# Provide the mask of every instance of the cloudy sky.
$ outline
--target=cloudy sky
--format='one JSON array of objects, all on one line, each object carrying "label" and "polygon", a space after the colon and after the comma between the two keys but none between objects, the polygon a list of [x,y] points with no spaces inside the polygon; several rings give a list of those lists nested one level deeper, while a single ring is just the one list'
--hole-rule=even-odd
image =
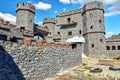
[{"label": "cloudy sky", "polygon": [[[11,21],[11,23],[15,24],[16,18],[16,14],[15,9],[16,11],[16,5],[18,2],[22,2],[26,3],[27,2],[32,4],[36,7],[35,22],[35,23],[40,24],[41,24],[43,19],[46,17],[54,17],[54,18],[56,17],[56,13],[63,12],[76,9],[77,8],[81,8],[84,4],[88,2],[95,1],[95,0],[0,0],[0,17],[6,20]],[[96,1],[100,1],[103,2],[104,6],[105,14],[104,13],[105,19],[106,35],[108,37],[113,34],[117,34],[120,33],[120,26],[119,28],[120,24],[120,0],[98,0]]]}]

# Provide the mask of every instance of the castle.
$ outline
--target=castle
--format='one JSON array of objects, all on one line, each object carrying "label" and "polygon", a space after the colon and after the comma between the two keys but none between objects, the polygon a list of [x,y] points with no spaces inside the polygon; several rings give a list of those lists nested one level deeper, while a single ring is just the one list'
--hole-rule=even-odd
[{"label": "castle", "polygon": [[43,41],[58,43],[63,44],[67,44],[66,41],[66,40],[75,36],[84,37],[85,39],[85,43],[80,45],[79,45],[76,43],[70,44],[71,48],[74,49],[78,49],[82,50],[84,54],[90,57],[99,57],[105,54],[110,55],[120,54],[120,34],[115,36],[114,34],[111,38],[105,38],[105,34],[104,15],[104,11],[102,2],[96,1],[93,2],[86,3],[82,8],[81,8],[74,10],[73,10],[66,12],[59,13],[56,15],[56,19],[52,18],[44,18],[43,23],[43,27],[38,26],[40,25],[34,24],[35,7],[29,3],[23,4],[25,3],[19,3],[17,4],[16,13],[16,25],[11,24],[7,21],[5,21],[2,19],[0,19],[0,40],[10,40],[14,42],[21,42],[23,38],[27,40],[38,40],[42,38]]}]

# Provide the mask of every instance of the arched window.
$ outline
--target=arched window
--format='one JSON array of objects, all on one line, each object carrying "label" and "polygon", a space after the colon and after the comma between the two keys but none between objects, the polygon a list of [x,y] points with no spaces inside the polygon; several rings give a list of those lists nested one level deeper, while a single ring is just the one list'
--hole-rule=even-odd
[{"label": "arched window", "polygon": [[67,18],[68,23],[70,23],[71,19],[72,18]]},{"label": "arched window", "polygon": [[100,38],[100,42],[103,42],[102,38],[101,40]]},{"label": "arched window", "polygon": [[79,32],[80,35],[82,33],[80,29]]},{"label": "arched window", "polygon": [[109,50],[110,50],[110,46],[107,46],[106,49]]},{"label": "arched window", "polygon": [[116,50],[116,47],[114,46],[112,46],[112,50]]},{"label": "arched window", "polygon": [[93,29],[93,26],[91,24],[90,29]]},{"label": "arched window", "polygon": [[94,44],[92,44],[91,47],[94,48]]},{"label": "arched window", "polygon": [[102,20],[100,18],[99,21],[100,25],[102,22]]},{"label": "arched window", "polygon": [[120,46],[118,46],[118,50],[120,50]]}]

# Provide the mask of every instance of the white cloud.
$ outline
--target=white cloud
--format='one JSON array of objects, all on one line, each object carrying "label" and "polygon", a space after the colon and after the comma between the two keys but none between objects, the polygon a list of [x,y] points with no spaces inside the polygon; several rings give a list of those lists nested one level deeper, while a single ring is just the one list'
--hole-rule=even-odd
[{"label": "white cloud", "polygon": [[70,4],[70,0],[59,0],[61,3],[66,4]]},{"label": "white cloud", "polygon": [[0,12],[0,17],[5,20],[8,21],[10,21],[10,23],[15,24],[16,22],[16,17],[13,15],[9,13],[4,13]]},{"label": "white cloud", "polygon": [[107,38],[112,36],[113,35],[115,34],[112,32],[107,32],[106,35]]},{"label": "white cloud", "polygon": [[37,9],[43,10],[47,10],[51,8],[53,6],[51,4],[40,2],[36,3],[38,4],[34,4],[34,5],[36,8]]},{"label": "white cloud", "polygon": [[43,22],[41,21],[37,22],[38,25],[43,26]]},{"label": "white cloud", "polygon": [[65,8],[63,8],[63,11],[67,11],[67,9]]}]

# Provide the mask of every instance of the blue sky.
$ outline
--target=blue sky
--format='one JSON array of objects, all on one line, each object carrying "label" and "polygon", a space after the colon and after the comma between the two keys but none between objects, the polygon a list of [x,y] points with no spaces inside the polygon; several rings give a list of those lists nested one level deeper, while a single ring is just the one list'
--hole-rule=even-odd
[{"label": "blue sky", "polygon": [[[16,14],[15,9],[16,11],[16,5],[18,2],[22,2],[26,3],[27,2],[32,4],[36,7],[35,22],[36,23],[41,25],[43,19],[47,17],[52,17],[56,18],[56,13],[63,12],[76,9],[77,8],[81,8],[84,4],[88,2],[95,1],[95,0],[1,0],[0,3],[0,17],[4,19],[5,20],[7,20],[14,24],[15,24],[16,18]],[[105,13],[104,17],[105,15],[105,22],[106,36],[108,37],[114,34],[118,34],[120,31],[120,26],[119,28],[120,24],[120,0],[98,0],[96,1],[100,1],[103,2],[104,6]]]}]

